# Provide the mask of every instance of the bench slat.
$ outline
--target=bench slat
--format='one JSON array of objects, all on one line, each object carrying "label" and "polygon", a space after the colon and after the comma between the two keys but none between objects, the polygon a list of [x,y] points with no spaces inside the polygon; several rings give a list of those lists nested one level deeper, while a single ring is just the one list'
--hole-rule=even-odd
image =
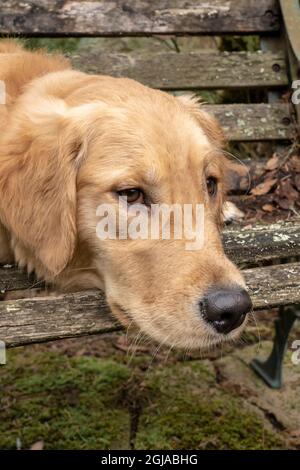
[{"label": "bench slat", "polygon": [[210,105],[204,106],[208,111],[213,113],[218,118],[222,125],[226,136],[229,141],[250,141],[279,140],[292,139],[295,135],[295,129],[291,117],[289,104],[277,103],[271,104],[239,104],[217,105]]},{"label": "bench slat", "polygon": [[230,258],[240,266],[253,265],[263,261],[279,261],[282,259],[300,257],[300,219],[296,219],[290,222],[281,222],[264,225],[266,224],[257,225],[250,229],[240,228],[231,228],[226,230],[223,236],[225,251]]},{"label": "bench slat", "polygon": [[279,6],[277,0],[225,0],[196,0],[153,0],[149,2],[143,2],[136,0],[89,1],[73,0],[33,0],[29,2],[21,0],[7,0],[1,5],[0,34],[20,34],[30,36],[119,36],[158,34],[187,34],[250,33],[273,32],[279,30]]},{"label": "bench slat", "polygon": [[[234,228],[225,230],[223,234],[225,250],[229,257],[238,264],[243,266],[252,265],[254,260],[257,262],[266,261],[277,261],[283,258],[300,257],[300,219],[296,219],[291,222],[280,222],[273,224],[263,225],[258,225],[253,228],[249,229]],[[44,284],[41,282],[37,282],[33,277],[29,277],[21,271],[14,267],[0,267],[0,291],[8,291],[18,289],[38,288]]]},{"label": "bench slat", "polygon": [[[33,343],[78,336],[109,332],[121,329],[120,325],[113,319],[105,302],[103,294],[98,291],[90,291],[61,295],[57,297],[38,298],[0,302],[0,340],[5,341],[7,347],[11,347]],[[300,263],[293,263],[289,264],[252,269],[244,271],[255,309],[264,309],[292,303],[300,303]]]},{"label": "bench slat", "polygon": [[94,73],[135,79],[148,86],[168,90],[241,88],[274,87],[284,86],[288,84],[287,72],[285,58],[283,53],[241,52],[218,52],[214,51],[200,52],[167,52],[151,53],[147,52],[131,53],[100,53],[92,49],[85,53],[76,53],[70,57],[74,67],[88,73]]}]

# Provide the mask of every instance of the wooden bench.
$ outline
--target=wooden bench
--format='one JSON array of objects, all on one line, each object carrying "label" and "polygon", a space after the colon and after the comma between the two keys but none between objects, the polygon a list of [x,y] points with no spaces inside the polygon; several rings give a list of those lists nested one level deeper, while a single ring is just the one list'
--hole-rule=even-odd
[{"label": "wooden bench", "polygon": [[[299,107],[279,100],[282,91],[291,89],[291,80],[299,76],[300,47],[299,42],[300,16],[299,3],[295,0],[238,0],[189,0],[153,0],[149,3],[136,0],[95,1],[89,2],[74,0],[41,0],[27,1],[7,0],[1,7],[0,34],[42,37],[85,37],[156,36],[237,35],[254,34],[260,37],[261,50],[254,52],[209,52],[202,50],[183,52],[173,51],[118,53],[95,53],[92,49],[85,53],[76,53],[71,58],[75,67],[87,72],[132,77],[145,84],[172,92],[186,90],[253,89],[266,91],[267,102],[215,105],[207,106],[221,121],[229,141],[234,142],[274,141],[281,145],[290,145],[298,133],[297,115]],[[299,311],[300,297],[300,219],[268,225],[260,225],[251,229],[227,229],[224,234],[225,247],[230,257],[242,267],[253,299],[255,309],[281,308],[276,328],[277,335],[272,356],[265,365],[255,360],[252,365],[270,386],[277,387],[281,386],[281,363],[289,331]],[[46,341],[113,331],[121,328],[112,317],[100,291],[87,291],[53,297],[31,298],[0,302],[0,338],[10,347]],[[36,283],[12,266],[2,266],[0,270],[0,289],[2,293],[11,290],[36,287]]]}]

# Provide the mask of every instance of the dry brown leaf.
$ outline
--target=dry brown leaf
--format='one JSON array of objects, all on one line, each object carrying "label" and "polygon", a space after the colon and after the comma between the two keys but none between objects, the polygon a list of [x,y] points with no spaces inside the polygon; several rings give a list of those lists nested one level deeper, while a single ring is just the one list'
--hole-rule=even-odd
[{"label": "dry brown leaf", "polygon": [[277,169],[279,165],[279,159],[278,155],[274,153],[272,157],[268,160],[265,166],[265,169],[269,171]]},{"label": "dry brown leaf", "polygon": [[30,447],[30,450],[43,450],[44,448],[44,442],[45,441],[41,440],[36,442]]},{"label": "dry brown leaf", "polygon": [[294,202],[286,198],[279,198],[277,202],[280,208],[285,210],[289,210],[290,209],[294,206]]},{"label": "dry brown leaf", "polygon": [[298,173],[300,173],[300,156],[296,155],[294,155],[290,158],[289,163],[290,168]]},{"label": "dry brown leaf", "polygon": [[296,201],[299,197],[299,193],[298,192],[293,186],[291,179],[285,179],[281,181],[276,189],[276,193],[279,197],[286,198],[292,201]]},{"label": "dry brown leaf", "polygon": [[296,201],[299,200],[299,193],[293,186],[292,182],[290,178],[285,179],[281,180],[275,192],[275,199],[278,204],[281,208],[286,210],[291,209],[294,207]]},{"label": "dry brown leaf", "polygon": [[272,212],[275,210],[274,206],[270,204],[264,204],[262,207],[263,211],[271,213]]},{"label": "dry brown leaf", "polygon": [[[294,183],[298,191],[300,192],[300,174],[297,174],[294,179]],[[300,195],[299,196],[300,198]]]},{"label": "dry brown leaf", "polygon": [[251,194],[255,195],[256,196],[264,195],[268,193],[276,183],[277,181],[277,179],[275,178],[264,181],[251,190]]},{"label": "dry brown leaf", "polygon": [[276,178],[278,178],[278,174],[277,170],[271,170],[267,172],[264,176],[264,181],[269,180]]}]

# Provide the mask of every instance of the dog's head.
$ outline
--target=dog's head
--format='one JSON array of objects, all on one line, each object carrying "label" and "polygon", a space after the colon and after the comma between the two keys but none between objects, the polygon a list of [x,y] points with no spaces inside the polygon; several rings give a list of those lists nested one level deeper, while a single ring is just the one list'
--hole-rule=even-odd
[{"label": "dog's head", "polygon": [[[101,287],[113,312],[125,326],[133,321],[146,333],[162,342],[179,347],[203,347],[237,337],[243,328],[251,303],[241,274],[224,254],[220,238],[220,229],[226,184],[226,159],[222,152],[223,134],[216,120],[201,109],[196,100],[188,96],[176,97],[144,87],[129,80],[105,79],[93,79],[85,89],[79,89],[64,99],[35,96],[36,91],[28,91],[15,107],[8,130],[0,145],[0,189],[1,193],[0,216],[18,244],[28,250],[36,269],[47,276],[88,287]],[[161,204],[182,209],[180,221],[171,213],[169,237],[160,223],[155,235],[150,231],[154,212]],[[115,233],[99,237],[99,227],[103,229],[104,211],[107,225],[113,221]],[[174,235],[179,222],[181,234]],[[156,221],[163,221],[161,214]],[[199,229],[202,235],[197,239]]]}]

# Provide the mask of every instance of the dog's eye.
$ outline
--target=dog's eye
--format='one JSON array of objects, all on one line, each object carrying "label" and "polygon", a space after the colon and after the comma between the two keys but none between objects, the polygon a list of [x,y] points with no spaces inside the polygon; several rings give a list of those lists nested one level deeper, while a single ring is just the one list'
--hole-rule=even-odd
[{"label": "dog's eye", "polygon": [[140,204],[144,204],[144,195],[142,191],[140,189],[136,188],[130,188],[122,190],[116,192],[120,197],[127,198],[127,203],[130,204],[138,203]]},{"label": "dog's eye", "polygon": [[212,197],[216,195],[217,191],[217,181],[215,177],[210,177],[208,178],[207,178],[206,182],[208,194]]}]

